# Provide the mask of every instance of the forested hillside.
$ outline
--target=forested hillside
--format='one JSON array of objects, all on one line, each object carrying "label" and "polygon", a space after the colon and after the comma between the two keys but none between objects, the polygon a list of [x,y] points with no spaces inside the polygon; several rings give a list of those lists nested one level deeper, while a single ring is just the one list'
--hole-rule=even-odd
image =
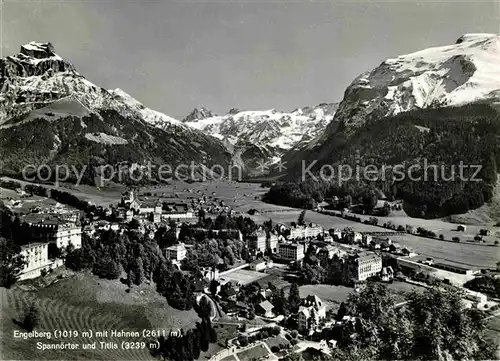
[{"label": "forested hillside", "polygon": [[[369,121],[347,139],[339,132],[334,140],[321,149],[321,154],[316,154],[319,160],[310,171],[318,177],[322,166],[329,163],[336,170],[340,164],[353,167],[353,178],[340,184],[338,174],[330,179],[316,180],[306,174],[305,182],[301,174],[304,167],[294,169],[289,176],[290,182],[275,185],[265,197],[270,202],[306,208],[311,208],[315,202],[334,195],[358,197],[370,189],[380,189],[386,196],[404,198],[406,210],[412,215],[429,218],[442,216],[453,213],[461,213],[477,208],[491,199],[493,186],[496,181],[497,167],[500,161],[500,117],[493,107],[487,104],[473,104],[460,107],[439,108],[413,111],[381,119]],[[361,169],[373,164],[380,172],[376,180],[364,178],[362,170],[360,178],[355,176],[356,165]],[[391,172],[390,167],[398,165],[402,175]],[[306,168],[314,161],[311,159],[305,162]],[[464,170],[460,175],[460,164]],[[481,170],[474,176],[480,165]],[[424,168],[428,169],[425,177]]]}]

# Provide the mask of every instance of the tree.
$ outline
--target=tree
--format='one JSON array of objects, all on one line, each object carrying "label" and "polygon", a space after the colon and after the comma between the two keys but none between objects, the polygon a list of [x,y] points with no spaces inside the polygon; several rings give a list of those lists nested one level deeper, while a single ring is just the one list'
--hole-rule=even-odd
[{"label": "tree", "polygon": [[110,279],[111,280],[119,278],[121,273],[120,265],[115,261],[108,256],[104,256],[102,259],[98,259],[94,266],[93,273],[102,278]]},{"label": "tree", "polygon": [[38,325],[39,321],[39,311],[35,304],[34,303],[26,310],[24,318],[22,323],[24,328],[29,332],[33,331]]},{"label": "tree", "polygon": [[127,273],[127,285],[130,289],[134,283],[135,285],[135,277],[134,273],[132,269],[129,269]]},{"label": "tree", "polygon": [[208,296],[202,296],[196,308],[199,317],[203,319],[204,318],[208,318],[211,316],[212,312],[212,306],[209,300],[208,301]]},{"label": "tree", "polygon": [[305,225],[305,220],[306,210],[302,210],[304,211],[301,211],[300,216],[299,214],[298,220],[297,222],[299,226],[301,226]]},{"label": "tree", "polygon": [[210,321],[208,321],[209,333],[209,339],[210,343],[216,343],[217,341],[217,333]]},{"label": "tree", "polygon": [[302,355],[302,353],[291,353],[287,355],[282,359],[285,361],[303,361],[304,359]]},{"label": "tree", "polygon": [[197,328],[199,339],[200,349],[205,352],[208,350],[210,337],[209,332],[209,326],[206,320],[202,319],[201,323],[197,323]]},{"label": "tree", "polygon": [[140,285],[144,280],[145,279],[143,262],[141,258],[139,257],[137,257],[135,261],[134,267],[133,272],[134,270],[134,282],[136,285]]},{"label": "tree", "polygon": [[139,220],[135,218],[133,218],[129,223],[129,228],[132,229],[139,229],[139,228],[141,224]]},{"label": "tree", "polygon": [[416,360],[433,359],[438,360],[457,359],[493,359],[495,346],[491,347],[483,336],[485,325],[483,312],[475,309],[463,309],[461,291],[453,288],[445,289],[434,287],[422,292],[414,292],[406,296],[407,304],[402,307],[396,307],[396,302],[386,287],[379,284],[369,283],[359,294],[351,294],[344,305],[340,306],[338,317],[345,313],[356,317],[354,324],[349,322],[343,325],[340,331],[338,347],[334,355],[334,359],[348,360],[355,356],[360,359],[381,359]]},{"label": "tree", "polygon": [[13,285],[17,281],[19,276],[25,265],[24,257],[21,253],[21,247],[17,244],[12,241],[2,238],[0,238],[0,286],[8,288]]},{"label": "tree", "polygon": [[383,216],[387,216],[389,215],[391,211],[391,207],[389,203],[388,202],[384,202],[384,204],[381,212]]},{"label": "tree", "polygon": [[199,220],[201,224],[205,219],[206,215],[206,211],[202,208],[200,208],[200,210],[198,212]]},{"label": "tree", "polygon": [[290,311],[294,313],[298,312],[301,302],[299,287],[297,283],[292,283],[289,294],[288,301],[288,305],[290,309]]},{"label": "tree", "polygon": [[209,285],[210,292],[213,297],[215,297],[217,294],[219,283],[217,280],[214,279],[210,281],[210,287]]},{"label": "tree", "polygon": [[363,196],[363,203],[369,212],[370,211],[371,211],[376,207],[378,199],[376,194],[374,190],[372,190],[368,192]]},{"label": "tree", "polygon": [[432,288],[423,293],[411,293],[408,305],[411,312],[414,329],[412,354],[415,358],[438,359],[483,359],[484,355],[478,358],[478,353],[482,348],[484,341],[482,334],[485,325],[480,314],[473,310],[464,309],[462,302],[462,295],[459,290],[450,288],[446,289]]},{"label": "tree", "polygon": [[278,315],[285,315],[287,310],[287,301],[285,297],[284,289],[282,288],[272,293],[272,303],[274,306],[273,312]]}]

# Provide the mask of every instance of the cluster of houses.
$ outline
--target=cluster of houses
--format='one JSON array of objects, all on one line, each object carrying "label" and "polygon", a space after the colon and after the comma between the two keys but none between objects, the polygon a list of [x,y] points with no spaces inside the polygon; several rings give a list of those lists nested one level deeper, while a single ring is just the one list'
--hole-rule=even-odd
[{"label": "cluster of houses", "polygon": [[[303,299],[296,315],[297,321],[297,330],[304,334],[310,334],[315,331],[317,331],[320,326],[326,320],[326,306],[322,300],[316,295],[309,295]],[[219,285],[219,295],[223,298],[222,307],[225,313],[229,316],[249,317],[250,307],[247,302],[238,301],[239,287],[229,282]],[[275,320],[280,317],[271,301],[273,296],[272,291],[268,288],[258,290],[254,296],[256,300],[255,313],[260,316],[271,320]]]},{"label": "cluster of houses", "polygon": [[150,199],[141,199],[137,197],[134,191],[131,190],[126,192],[122,196],[121,201],[116,210],[120,217],[130,221],[136,214],[143,218],[148,218],[152,222],[158,222],[167,220],[186,219],[194,218],[194,212],[188,204],[184,203],[171,203],[163,202],[160,198]]},{"label": "cluster of houses", "polygon": [[[267,232],[261,228],[248,237],[248,247],[256,253],[266,253],[279,261],[292,262],[301,262],[304,258],[310,244],[317,246],[315,257],[319,265],[325,265],[334,260],[338,263],[344,282],[350,284],[362,282],[369,278],[378,276],[382,280],[387,282],[393,279],[394,273],[391,267],[382,268],[382,259],[378,251],[386,251],[410,255],[412,250],[400,247],[397,243],[393,243],[390,239],[383,239],[367,234],[346,230],[331,229],[327,232],[319,225],[312,224],[300,226],[296,225],[289,227],[279,223],[275,231]],[[340,243],[355,244],[368,249],[361,252],[356,248]]]},{"label": "cluster of houses", "polygon": [[324,229],[320,226],[312,223],[308,225],[295,225],[288,227],[282,224],[277,225],[275,230],[268,232],[261,228],[256,231],[248,237],[248,245],[250,250],[256,253],[265,253],[267,252],[275,257],[284,261],[299,261],[304,258],[307,245],[310,240],[315,239],[320,235],[324,235]]}]

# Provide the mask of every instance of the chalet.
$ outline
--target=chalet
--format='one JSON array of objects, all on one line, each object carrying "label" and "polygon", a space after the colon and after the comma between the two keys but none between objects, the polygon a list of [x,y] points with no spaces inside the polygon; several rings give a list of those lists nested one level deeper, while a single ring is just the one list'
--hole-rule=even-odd
[{"label": "chalet", "polygon": [[318,248],[317,255],[318,259],[320,260],[321,264],[327,264],[329,260],[330,260],[335,256],[339,257],[340,258],[344,257],[347,253],[346,251],[338,247],[332,245],[328,245],[324,247],[319,249]]},{"label": "chalet", "polygon": [[165,253],[166,258],[171,260],[173,261],[180,262],[186,258],[187,256],[187,251],[185,245],[181,243],[166,248]]},{"label": "chalet", "polygon": [[333,238],[336,241],[341,241],[339,240],[343,239],[343,232],[341,230],[333,228],[331,228],[330,230],[329,228],[329,233]]},{"label": "chalet", "polygon": [[96,230],[94,226],[92,225],[86,225],[83,229],[83,231],[82,232],[86,234],[88,236],[93,236],[95,234]]},{"label": "chalet", "polygon": [[233,286],[231,282],[227,282],[227,283],[222,282],[222,285],[220,293],[221,297],[227,300],[234,301],[236,301],[238,292],[236,288]]},{"label": "chalet", "polygon": [[274,313],[273,312],[274,306],[267,300],[262,302],[257,305],[256,310],[257,314],[261,315],[264,317],[270,318],[274,317]]},{"label": "chalet", "polygon": [[382,282],[389,282],[393,280],[394,276],[394,272],[391,266],[386,266],[388,267],[383,267],[380,273],[380,278]]},{"label": "chalet", "polygon": [[298,327],[299,331],[307,334],[311,332],[316,327],[326,318],[326,306],[318,296],[314,295],[310,295],[303,299],[302,304],[299,309],[298,318]]},{"label": "chalet", "polygon": [[260,259],[261,260],[256,260],[250,263],[250,267],[249,268],[254,271],[260,271],[268,268],[272,268],[273,264],[272,260],[268,260]]},{"label": "chalet", "polygon": [[134,191],[130,190],[123,193],[122,194],[121,202],[120,205],[128,209],[138,211],[140,207],[140,203],[138,199],[137,199]]},{"label": "chalet", "polygon": [[284,224],[280,223],[276,225],[275,228],[278,232],[280,234],[284,234],[288,232],[289,231],[289,227]]},{"label": "chalet", "polygon": [[362,234],[362,238],[361,242],[363,246],[369,247],[373,239],[372,235],[368,234]]},{"label": "chalet", "polygon": [[124,207],[118,207],[114,209],[114,212],[113,212],[117,220],[126,222],[130,222],[132,219],[134,215],[134,213],[132,209],[128,209]]},{"label": "chalet", "polygon": [[203,267],[201,270],[202,275],[206,280],[210,281],[219,279],[219,270],[215,267]]},{"label": "chalet", "polygon": [[264,301],[270,299],[272,296],[272,291],[270,289],[266,289],[258,292],[258,296],[261,301]]},{"label": "chalet", "polygon": [[480,229],[479,234],[481,236],[489,236],[491,235],[491,231],[488,229]]},{"label": "chalet", "polygon": [[349,231],[345,236],[345,241],[350,244],[357,244],[362,242],[362,234],[359,232]]},{"label": "chalet", "polygon": [[323,237],[323,241],[329,243],[333,243],[334,241],[333,237],[332,236],[327,234],[328,235],[324,235]]},{"label": "chalet", "polygon": [[402,248],[400,253],[404,256],[407,256],[412,257],[417,255],[414,251],[414,250],[408,247],[403,247],[405,248]]},{"label": "chalet", "polygon": [[328,202],[324,201],[320,202],[319,202],[316,207],[316,210],[321,211],[326,208],[330,206],[330,204]]},{"label": "chalet", "polygon": [[237,301],[230,301],[222,305],[222,309],[226,315],[231,316],[229,317],[236,316],[241,316],[246,317],[246,316],[248,312],[248,307],[245,303]]}]

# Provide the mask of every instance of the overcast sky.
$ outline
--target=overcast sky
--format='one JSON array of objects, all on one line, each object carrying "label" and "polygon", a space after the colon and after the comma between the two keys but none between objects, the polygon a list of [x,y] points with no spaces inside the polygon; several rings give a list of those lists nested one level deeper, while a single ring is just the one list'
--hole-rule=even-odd
[{"label": "overcast sky", "polygon": [[341,100],[346,87],[357,75],[378,65],[384,59],[428,47],[454,43],[462,34],[474,32],[500,32],[500,4],[496,1],[428,1],[419,3],[407,0],[391,1],[334,1],[251,0],[241,1],[219,0],[63,0],[4,0],[2,15],[2,52],[4,56],[17,53],[21,44],[31,41],[51,41],[58,54],[73,63],[79,72],[97,85],[107,88],[121,88],[148,106],[180,119],[196,107],[204,106],[219,113],[225,113],[229,108],[250,109],[276,108],[290,111],[298,107]]}]

